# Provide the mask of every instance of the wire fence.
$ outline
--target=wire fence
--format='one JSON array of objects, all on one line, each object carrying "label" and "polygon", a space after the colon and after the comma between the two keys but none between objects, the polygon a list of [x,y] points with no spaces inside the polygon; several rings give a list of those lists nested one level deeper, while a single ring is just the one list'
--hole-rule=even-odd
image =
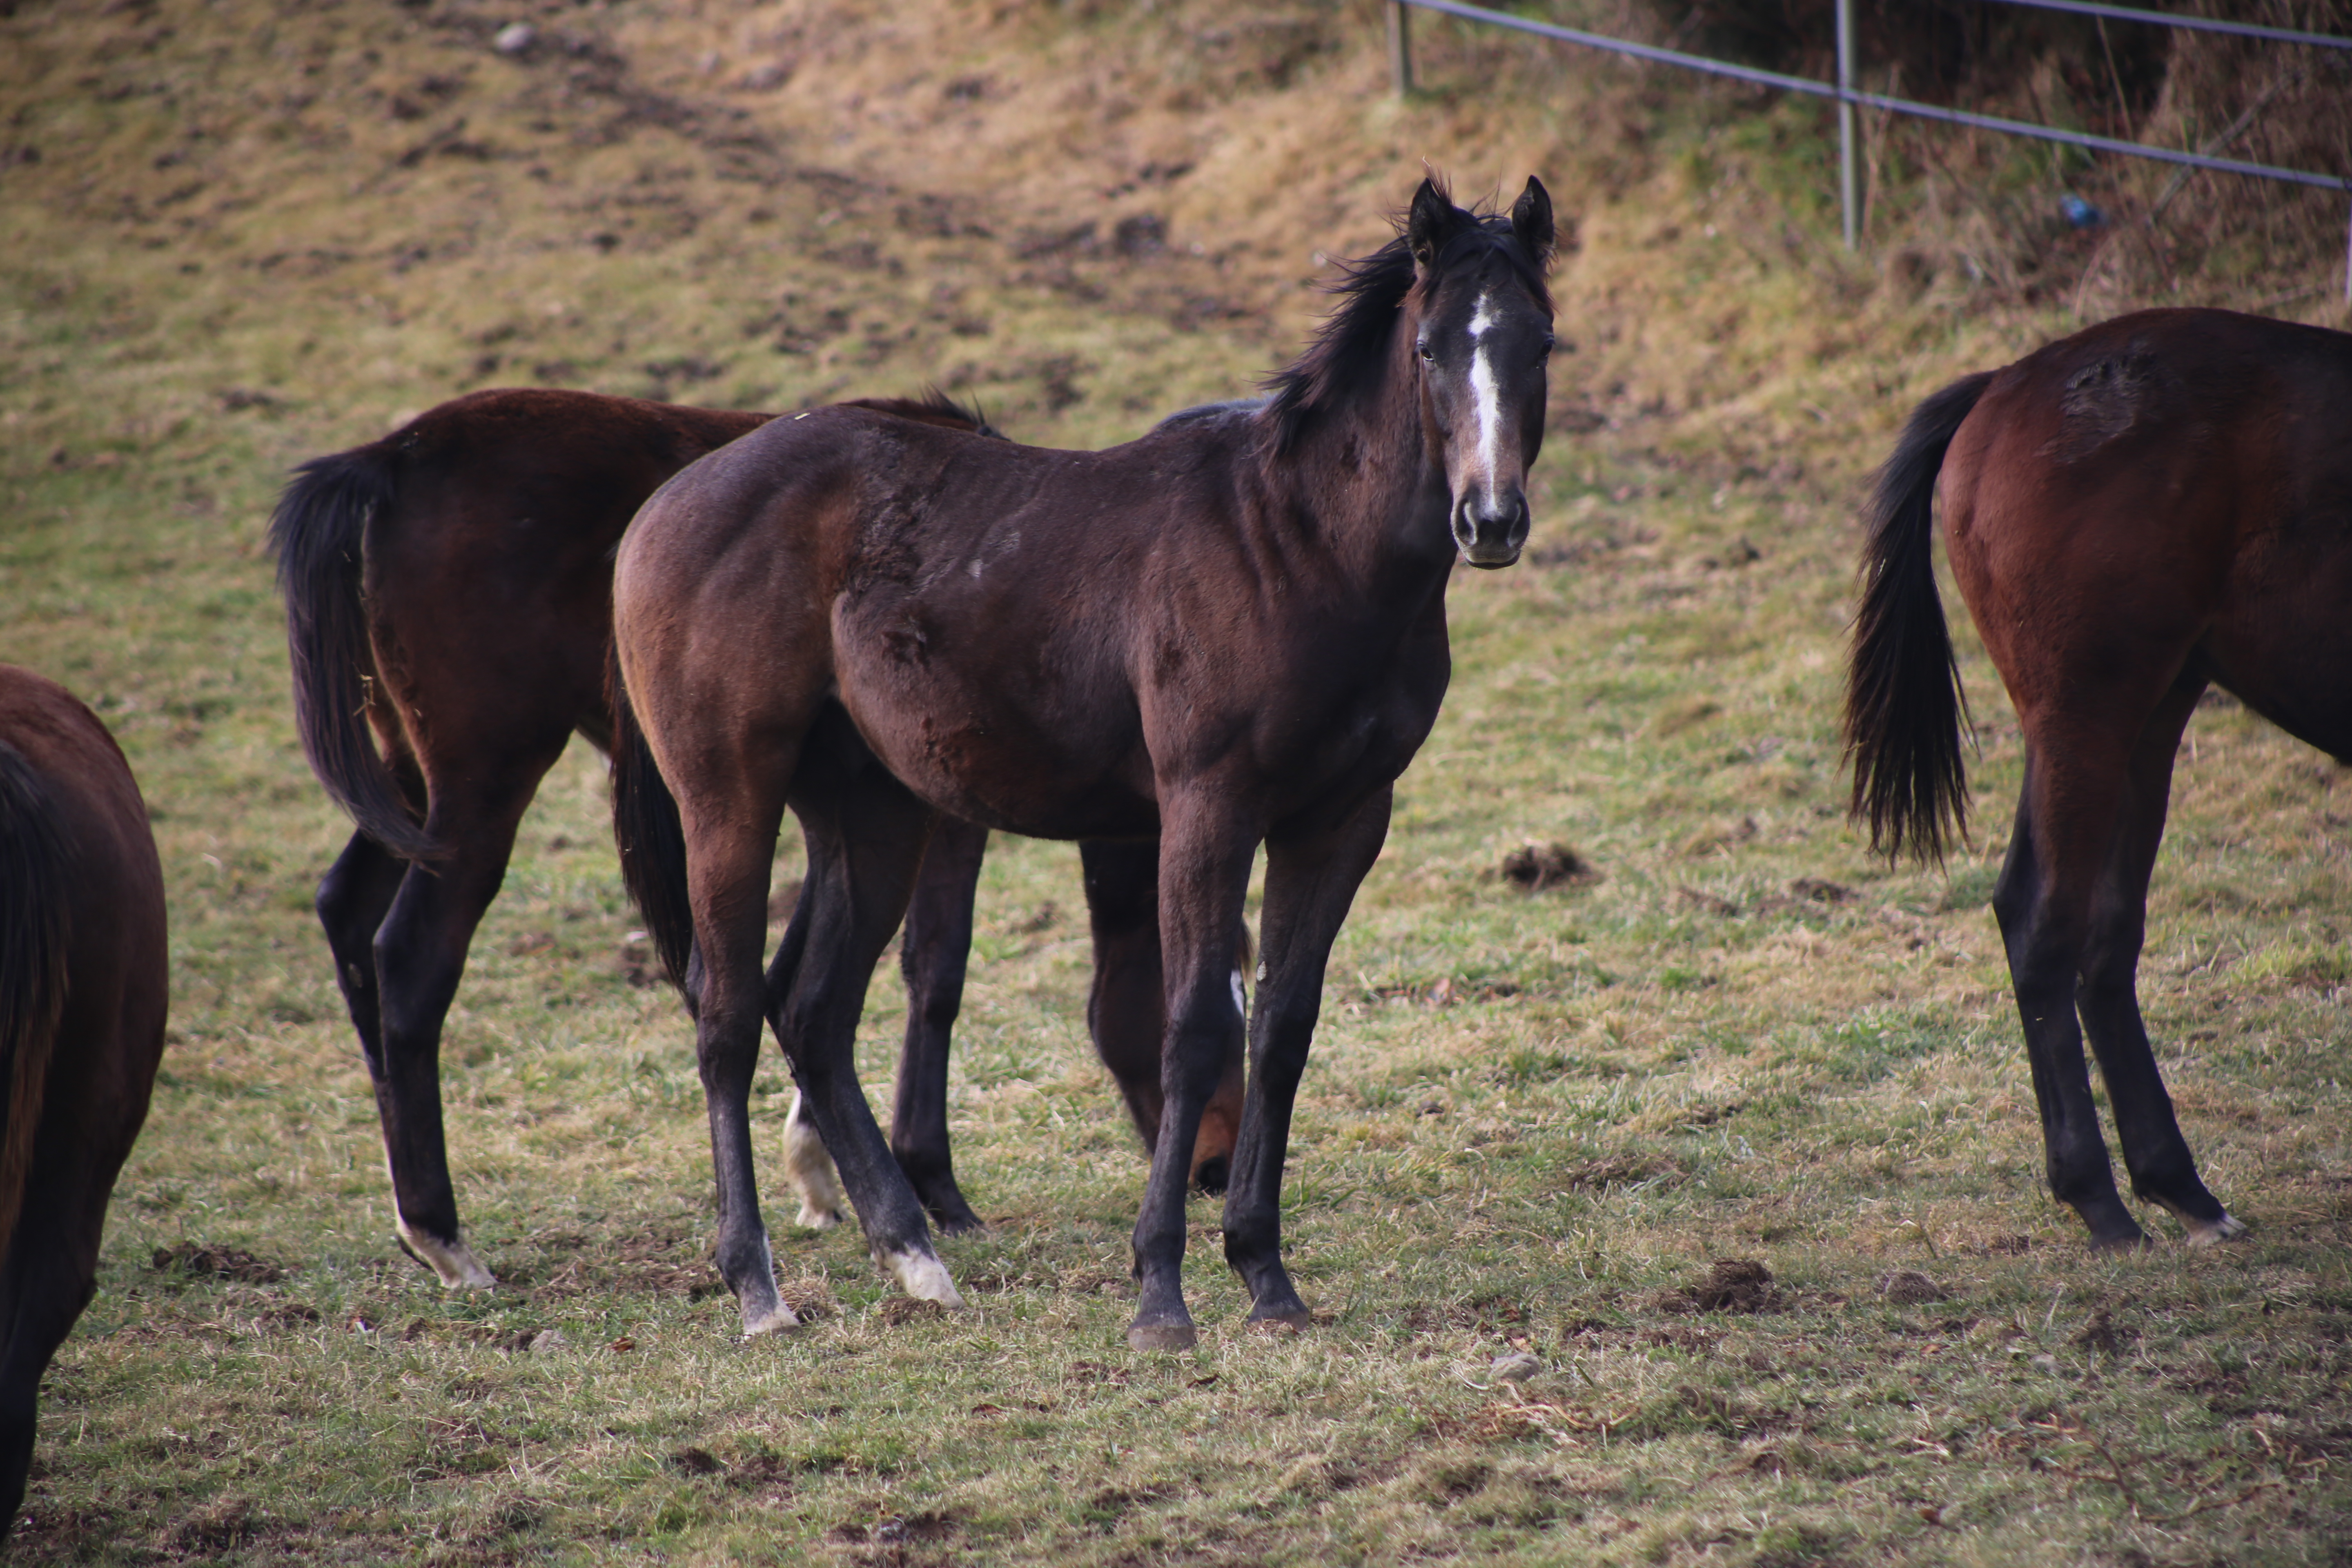
[{"label": "wire fence", "polygon": [[[1860,214],[1855,182],[1854,109],[1863,107],[2126,156],[2340,192],[2352,197],[2352,176],[2317,173],[2149,144],[1929,104],[1864,90],[1853,86],[1852,0],[1838,0],[1838,81],[1826,82],[1554,24],[1451,0],[1390,0],[1388,21],[1392,79],[1400,94],[1412,87],[1410,9],[1429,11],[1648,61],[1810,96],[1832,99],[1840,103],[1843,226],[1849,248],[1859,244]],[[2103,4],[2095,0],[1987,0],[1995,3],[2232,35],[2271,41],[2352,49],[2352,38]],[[2347,216],[2345,299],[2352,303],[2352,215]]]}]

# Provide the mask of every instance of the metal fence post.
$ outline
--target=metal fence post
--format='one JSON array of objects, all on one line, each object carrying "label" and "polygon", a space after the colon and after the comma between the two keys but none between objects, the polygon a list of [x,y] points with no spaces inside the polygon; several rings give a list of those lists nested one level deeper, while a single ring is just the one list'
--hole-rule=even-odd
[{"label": "metal fence post", "polygon": [[1837,79],[1841,147],[1841,184],[1843,242],[1851,252],[1858,247],[1860,224],[1854,102],[1852,96],[1853,89],[1853,33],[1851,0],[1837,0],[1836,10]]},{"label": "metal fence post", "polygon": [[1401,0],[1390,0],[1387,9],[1389,51],[1394,91],[1401,97],[1409,93],[1413,87],[1410,34],[1409,7]]}]

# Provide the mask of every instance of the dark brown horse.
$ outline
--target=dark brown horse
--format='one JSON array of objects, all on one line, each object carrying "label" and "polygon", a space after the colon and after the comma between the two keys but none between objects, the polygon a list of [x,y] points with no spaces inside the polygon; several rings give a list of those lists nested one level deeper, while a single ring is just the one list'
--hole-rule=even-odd
[{"label": "dark brown horse", "polygon": [[[870,971],[899,918],[939,813],[1039,837],[1156,840],[1166,1006],[1161,1132],[1134,1243],[1141,1304],[1129,1338],[1139,1349],[1194,1342],[1181,1283],[1188,1147],[1244,1023],[1231,975],[1254,852],[1268,855],[1247,1094],[1223,1220],[1226,1255],[1254,1296],[1253,1320],[1297,1326],[1308,1316],[1280,1260],[1278,1194],[1291,1108],[1317,1017],[1328,950],[1385,836],[1392,784],[1433,724],[1449,674],[1444,593],[1456,556],[1493,568],[1516,561],[1529,524],[1522,479],[1540,442],[1553,311],[1542,276],[1554,241],[1549,199],[1532,179],[1507,219],[1474,216],[1424,182],[1398,239],[1350,270],[1340,307],[1265,407],[1204,412],[1102,453],[1035,450],[842,407],[773,423],[686,469],[648,500],[623,541],[614,573],[614,641],[627,700],[617,711],[615,809],[630,884],[667,963],[702,963],[698,1037],[720,1201],[717,1257],[751,1333],[793,1321],[776,1291],[753,1179],[747,1101],[764,1014],[772,1023],[878,1259],[912,1295],[953,1303],[958,1296],[857,1085],[851,1046]],[[777,830],[789,803],[810,846],[805,889],[767,978],[760,973],[767,882]]]},{"label": "dark brown horse", "polygon": [[22,1500],[36,1432],[38,1387],[45,1369],[92,1294],[105,1212],[118,1173],[144,1120],[163,1043],[168,992],[164,898],[161,870],[143,802],[121,751],[94,714],[56,684],[16,666],[0,665],[0,1535],[5,1535]]},{"label": "dark brown horse", "polygon": [[2352,760],[2352,335],[2218,310],[2170,309],[2120,317],[1944,389],[1915,411],[1878,482],[1870,510],[1846,713],[1857,816],[1868,817],[1874,843],[1934,858],[1966,820],[1958,687],[1931,564],[1931,501],[1941,469],[1948,547],[1958,584],[2016,708],[2026,749],[2025,784],[1994,900],[2027,1040],[2053,1193],[2081,1213],[2099,1247],[2141,1243],[2145,1234],[2118,1196],[2092,1098],[2082,1038],[2096,1052],[2135,1194],[2173,1212],[2200,1243],[2242,1230],[2201,1183],[2153,1058],[2135,992],[2148,882],[2165,825],[2173,758],[2187,721],[2209,682],[2337,759]]},{"label": "dark brown horse", "polygon": [[[573,732],[609,748],[605,692],[612,551],[638,504],[676,470],[773,417],[550,389],[474,393],[437,406],[378,441],[302,465],[271,523],[288,611],[298,726],[315,773],[358,827],[320,888],[317,906],[377,1095],[403,1244],[452,1288],[492,1282],[461,1232],[445,1151],[438,1086],[439,1039],[475,929],[500,886],[521,816]],[[946,1121],[948,1042],[960,1002],[985,828],[944,824],[908,915],[901,962],[911,994],[891,1142],[917,1194],[945,1229],[979,1224],[954,1178]],[[1150,1145],[1158,1130],[1159,963],[1150,854],[1114,845],[1084,847],[1096,947],[1094,1037]],[[787,1132],[787,1166],[801,1187],[803,1223],[832,1224],[838,1198],[826,1160],[797,1106]],[[1239,1057],[1216,1123],[1196,1149],[1198,1175],[1213,1185],[1239,1122]],[[978,417],[941,400],[862,404],[898,417],[980,428]]]}]

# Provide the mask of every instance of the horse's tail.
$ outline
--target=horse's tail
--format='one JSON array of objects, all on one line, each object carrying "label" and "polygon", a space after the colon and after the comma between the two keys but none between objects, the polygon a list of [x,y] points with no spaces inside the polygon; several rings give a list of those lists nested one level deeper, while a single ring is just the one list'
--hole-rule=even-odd
[{"label": "horse's tail", "polygon": [[613,812],[615,838],[625,881],[669,979],[684,992],[693,937],[685,839],[677,805],[638,726],[621,675],[616,648],[607,655],[607,700],[612,715]]},{"label": "horse's tail", "polygon": [[6,1257],[20,1214],[58,1030],[66,1000],[69,929],[67,902],[73,882],[73,856],[61,830],[55,801],[45,780],[17,749],[0,740],[0,1258]]},{"label": "horse's tail", "polygon": [[396,479],[390,456],[379,444],[315,459],[299,467],[275,510],[269,531],[286,607],[296,716],[303,748],[317,778],[364,834],[395,854],[414,859],[431,857],[438,848],[422,826],[377,742],[365,715],[378,675],[362,597],[362,574],[366,529],[396,498]]},{"label": "horse's tail", "polygon": [[1850,816],[1869,821],[1873,847],[1895,858],[1907,848],[1916,860],[1941,859],[1947,842],[1967,832],[1968,800],[1960,728],[1967,706],[1934,574],[1931,506],[1937,476],[1951,440],[1993,377],[1983,372],[1950,384],[1918,405],[1906,424],[1894,453],[1880,471],[1866,511],[1860,607],[1854,625],[1843,726],[1853,777]]}]

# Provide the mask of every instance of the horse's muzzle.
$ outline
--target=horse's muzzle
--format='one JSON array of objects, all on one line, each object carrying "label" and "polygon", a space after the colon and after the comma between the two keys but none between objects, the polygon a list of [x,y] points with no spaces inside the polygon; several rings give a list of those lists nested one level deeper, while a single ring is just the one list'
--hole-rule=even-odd
[{"label": "horse's muzzle", "polygon": [[1464,561],[1481,569],[1496,569],[1515,564],[1523,548],[1530,527],[1530,512],[1523,491],[1516,488],[1502,496],[1477,490],[1456,500],[1451,529]]}]

